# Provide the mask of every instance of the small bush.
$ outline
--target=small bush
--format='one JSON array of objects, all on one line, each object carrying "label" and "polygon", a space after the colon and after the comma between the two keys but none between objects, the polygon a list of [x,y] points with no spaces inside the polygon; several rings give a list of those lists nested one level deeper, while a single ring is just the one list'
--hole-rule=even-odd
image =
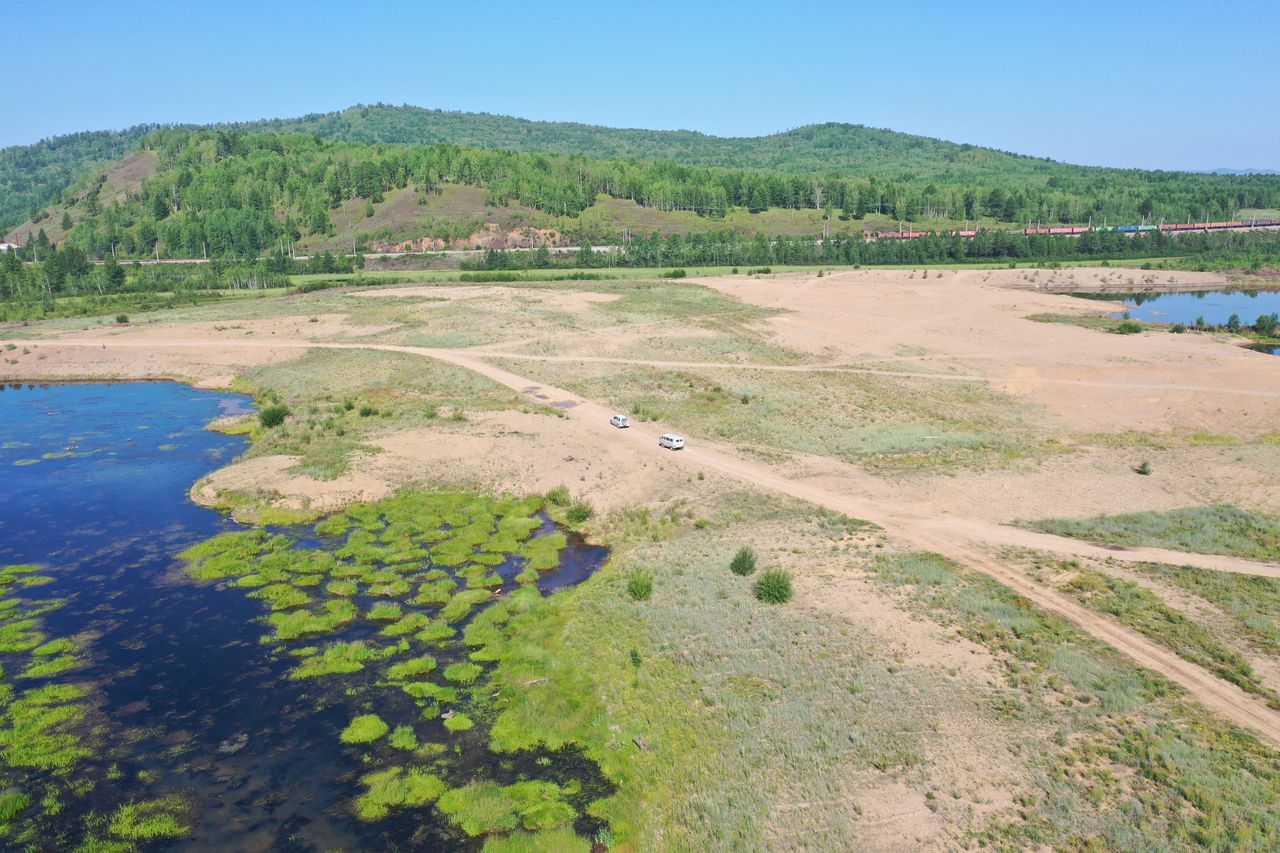
[{"label": "small bush", "polygon": [[639,601],[643,601],[648,600],[651,596],[653,588],[653,582],[652,578],[649,574],[642,572],[638,572],[631,575],[627,584],[627,593],[632,600]]},{"label": "small bush", "polygon": [[358,415],[361,417],[369,417],[377,414],[378,412],[376,408],[366,404],[361,406],[358,411]]},{"label": "small bush", "polygon": [[125,324],[129,323],[129,319],[128,315],[124,314],[118,314],[115,319],[118,324]]},{"label": "small bush", "polygon": [[638,668],[642,663],[642,658],[637,649],[633,648],[630,651],[630,659],[633,666]]},{"label": "small bush", "polygon": [[1141,323],[1133,320],[1125,319],[1115,326],[1111,331],[1116,334],[1126,335],[1139,333],[1143,331],[1143,327]]},{"label": "small bush", "polygon": [[1144,460],[1137,466],[1133,468],[1134,472],[1140,475],[1147,476],[1153,472],[1149,461]]},{"label": "small bush", "polygon": [[685,278],[687,275],[687,271],[682,268],[676,268],[665,274],[664,278],[677,279]]},{"label": "small bush", "polygon": [[1186,326],[1181,323],[1174,323],[1170,328],[1170,332],[1176,334],[1181,334],[1186,332]]},{"label": "small bush", "polygon": [[789,601],[793,593],[790,575],[782,570],[773,569],[763,573],[753,586],[755,597],[762,602],[773,604],[780,604]]},{"label": "small bush", "polygon": [[748,546],[742,546],[733,557],[730,566],[731,571],[740,576],[747,576],[753,573],[756,568],[757,558],[755,552]]},{"label": "small bush", "polygon": [[266,428],[273,428],[282,424],[289,413],[288,407],[280,403],[276,403],[264,407],[259,411],[258,418],[261,425]]},{"label": "small bush", "polygon": [[560,485],[553,488],[546,493],[546,498],[548,502],[556,506],[564,506],[570,503],[571,495],[566,485]]},{"label": "small bush", "polygon": [[576,525],[584,523],[593,516],[594,510],[590,503],[582,500],[579,500],[572,503],[566,510],[566,518],[569,523]]}]

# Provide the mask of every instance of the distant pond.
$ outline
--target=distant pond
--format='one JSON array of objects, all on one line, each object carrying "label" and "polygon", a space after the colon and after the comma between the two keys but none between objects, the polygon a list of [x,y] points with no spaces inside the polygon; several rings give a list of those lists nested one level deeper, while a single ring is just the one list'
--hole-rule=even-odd
[{"label": "distant pond", "polygon": [[1133,319],[1148,322],[1194,324],[1200,317],[1208,325],[1225,325],[1233,313],[1245,324],[1253,324],[1259,316],[1280,312],[1280,290],[1255,290],[1251,291],[1218,291],[1127,293],[1072,293],[1076,297],[1109,302],[1122,302]]}]

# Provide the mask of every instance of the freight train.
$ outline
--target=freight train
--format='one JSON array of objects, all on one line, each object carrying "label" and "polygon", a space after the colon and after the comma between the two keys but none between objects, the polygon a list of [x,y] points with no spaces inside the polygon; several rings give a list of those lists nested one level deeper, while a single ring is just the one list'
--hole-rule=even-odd
[{"label": "freight train", "polygon": [[[1245,221],[1206,222],[1174,224],[1032,228],[1016,230],[1010,233],[1027,235],[1076,236],[1091,232],[1142,233],[1156,231],[1169,232],[1280,227],[1280,219],[1260,219]],[[911,239],[928,236],[944,236],[973,237],[978,234],[978,230],[953,230],[949,231],[871,231],[866,235],[873,239]]]}]

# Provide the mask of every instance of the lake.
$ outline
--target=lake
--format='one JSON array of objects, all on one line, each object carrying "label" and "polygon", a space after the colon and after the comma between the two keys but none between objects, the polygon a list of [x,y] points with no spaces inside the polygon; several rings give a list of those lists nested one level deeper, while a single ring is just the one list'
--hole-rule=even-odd
[{"label": "lake", "polygon": [[[192,483],[247,449],[246,439],[204,429],[217,416],[251,412],[251,400],[242,396],[158,382],[0,386],[0,565],[34,564],[2,578],[8,593],[0,664],[22,699],[73,686],[84,696],[69,703],[84,720],[65,729],[87,749],[61,769],[42,765],[0,770],[0,789],[31,795],[6,840],[27,839],[39,849],[73,849],[89,837],[103,841],[126,825],[104,820],[133,800],[158,800],[178,791],[189,832],[161,843],[171,849],[478,849],[480,841],[462,833],[430,807],[394,811],[382,821],[358,821],[350,804],[361,791],[360,775],[401,754],[384,747],[352,748],[337,737],[354,717],[374,707],[391,724],[414,728],[441,748],[428,766],[451,786],[479,779],[499,785],[544,778],[562,786],[573,829],[588,838],[600,824],[585,814],[586,804],[612,790],[594,763],[572,751],[525,751],[499,760],[487,749],[486,726],[455,733],[398,691],[391,700],[372,694],[380,676],[371,669],[328,679],[289,681],[300,657],[315,651],[271,642],[266,619],[272,609],[231,584],[193,581],[175,555],[220,533],[245,530],[217,512],[197,506],[187,496]],[[609,552],[571,535],[535,586],[545,591],[581,582],[603,563]],[[314,525],[276,532],[301,554],[322,553],[334,566],[344,564],[331,554],[363,534],[323,535]],[[493,558],[487,582],[495,594],[470,615],[515,589],[524,560],[509,555],[475,554]],[[72,669],[46,676],[30,662],[70,643],[78,647]],[[543,514],[525,519],[529,541],[562,534]],[[459,638],[431,646],[443,665],[466,655]],[[363,586],[348,599],[353,611],[369,612],[379,593]],[[357,620],[332,639],[378,636],[369,623]],[[39,637],[23,644],[14,639],[30,624],[38,625]],[[23,608],[36,616],[26,621],[12,618]],[[467,586],[462,570],[448,576]]]},{"label": "lake", "polygon": [[1148,293],[1072,293],[1077,297],[1112,302],[1124,302],[1131,318],[1148,322],[1193,324],[1201,317],[1208,325],[1225,325],[1232,314],[1237,315],[1243,324],[1252,325],[1259,316],[1280,312],[1280,290],[1261,290],[1257,291],[1215,291]]}]

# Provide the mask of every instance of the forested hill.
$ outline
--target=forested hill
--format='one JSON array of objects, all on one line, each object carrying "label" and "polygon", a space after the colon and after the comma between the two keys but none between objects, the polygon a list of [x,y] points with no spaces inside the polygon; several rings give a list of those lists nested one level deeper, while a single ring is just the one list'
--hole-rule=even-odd
[{"label": "forested hill", "polygon": [[[679,161],[688,164],[797,173],[894,178],[936,178],[975,181],[1000,175],[1044,178],[1067,167],[1044,160],[890,131],[845,124],[820,124],[760,137],[724,138],[688,131],[620,129],[565,122],[542,122],[489,114],[441,111],[409,106],[357,106],[338,112],[207,127],[233,128],[250,132],[302,133],[350,142],[382,144],[449,144],[510,150],[584,155],[589,157]],[[96,164],[119,157],[158,125],[144,125],[121,131],[86,132],[0,150],[0,234],[28,218],[82,178]]]},{"label": "forested hill", "polygon": [[[37,251],[57,242],[90,256],[252,257],[285,241],[321,249],[344,227],[343,240],[411,240],[448,231],[465,238],[500,211],[510,212],[510,228],[541,229],[592,241],[621,238],[623,229],[646,234],[666,223],[682,233],[728,228],[774,235],[783,221],[807,216],[808,233],[859,230],[868,219],[890,228],[898,222],[923,222],[944,228],[967,218],[998,229],[1002,223],[1078,222],[1109,216],[1113,223],[1158,217],[1176,221],[1191,210],[1222,218],[1238,207],[1280,207],[1280,179],[1137,173],[1097,180],[1088,174],[1031,180],[998,175],[958,179],[849,177],[690,165],[677,162],[602,158],[450,145],[384,145],[345,142],[309,134],[250,133],[246,131],[166,129],[145,136],[111,171],[80,182],[17,239],[20,244],[37,237]],[[621,211],[643,212],[648,220],[633,223],[608,217]],[[476,200],[472,207],[437,203],[460,194]]]},{"label": "forested hill", "polygon": [[121,131],[93,131],[55,137],[34,144],[0,149],[0,233],[29,218],[36,211],[57,198],[66,189],[82,181],[95,165],[118,159],[135,146],[142,137],[158,128],[154,125],[140,125]]},{"label": "forested hill", "polygon": [[686,130],[668,131],[612,128],[578,123],[535,121],[490,114],[442,111],[408,106],[371,105],[293,119],[258,121],[241,125],[244,129],[308,133],[355,142],[394,144],[422,144],[445,143],[479,147],[646,160],[674,160],[689,164],[813,174],[888,177],[949,175],[956,178],[995,174],[1046,174],[1058,165],[1046,160],[858,125],[825,123],[758,137],[719,137]]},{"label": "forested hill", "polygon": [[[539,122],[503,116],[433,110],[407,106],[356,106],[339,112],[217,126],[251,132],[300,133],[355,143],[426,145],[440,143],[498,149],[584,155],[593,158],[650,160],[791,174],[832,175],[893,181],[901,185],[940,186],[1001,187],[1005,192],[1095,188],[1099,193],[1123,191],[1136,198],[1151,196],[1154,206],[1167,199],[1169,185],[1194,183],[1198,194],[1222,208],[1248,207],[1260,180],[1258,176],[1221,176],[1080,167],[973,146],[848,124],[819,124],[761,137],[723,138],[687,131],[661,131],[609,128],[573,123]],[[158,126],[150,125],[115,131],[82,133],[0,150],[0,234],[29,218],[83,180],[102,162],[118,158]],[[1175,215],[1182,218],[1193,212],[1181,209]]]}]

